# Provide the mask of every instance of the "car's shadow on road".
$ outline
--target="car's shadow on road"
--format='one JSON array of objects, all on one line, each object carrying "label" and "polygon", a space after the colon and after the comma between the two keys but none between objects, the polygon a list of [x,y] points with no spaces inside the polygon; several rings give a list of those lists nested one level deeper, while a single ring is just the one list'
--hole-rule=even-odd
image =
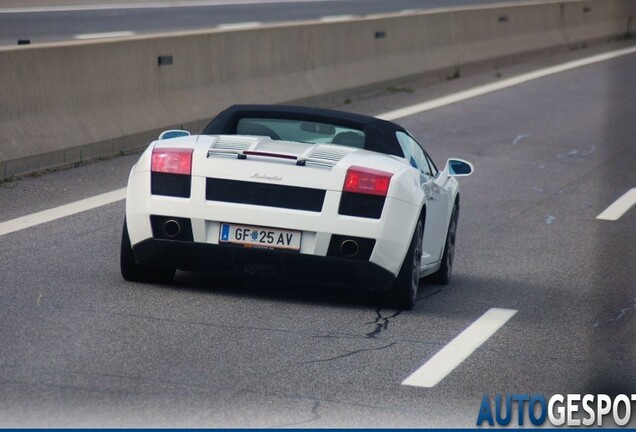
[{"label": "car's shadow on road", "polygon": [[172,285],[174,289],[204,292],[218,296],[260,298],[290,304],[309,303],[329,305],[339,304],[349,306],[359,305],[369,307],[378,307],[382,301],[382,293],[357,289],[324,286],[291,282],[275,278],[248,276],[221,276],[217,274],[203,273],[179,272]]},{"label": "car's shadow on road", "polygon": [[[390,291],[379,291],[365,290],[364,287],[358,288],[324,286],[316,284],[291,282],[275,278],[247,276],[231,276],[200,272],[178,272],[174,282],[170,287],[176,290],[185,290],[219,296],[238,298],[242,297],[253,298],[260,298],[287,304],[314,304],[334,306],[372,308],[391,308]],[[423,280],[420,284],[416,305],[430,297],[441,293],[444,287],[429,285]]]}]

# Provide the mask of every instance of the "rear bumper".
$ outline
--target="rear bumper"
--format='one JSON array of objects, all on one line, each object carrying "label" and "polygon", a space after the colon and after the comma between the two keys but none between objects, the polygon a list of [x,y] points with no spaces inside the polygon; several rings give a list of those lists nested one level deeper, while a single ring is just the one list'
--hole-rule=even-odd
[{"label": "rear bumper", "polygon": [[[221,223],[225,223],[300,231],[302,235],[300,254],[311,256],[326,256],[333,235],[374,239],[375,245],[368,261],[392,273],[393,278],[398,274],[409,244],[416,221],[419,216],[421,208],[410,201],[389,196],[385,201],[380,219],[360,217],[339,214],[342,192],[327,188],[321,212],[317,212],[239,203],[206,200],[207,186],[207,177],[192,175],[189,198],[180,198],[151,194],[151,177],[146,168],[150,166],[150,161],[143,162],[143,157],[131,172],[128,184],[126,207],[126,217],[132,246],[154,237],[150,216],[158,215],[189,219],[192,227],[192,242],[218,246]],[[237,173],[227,172],[228,168],[219,164],[217,177],[237,178]],[[395,196],[406,196],[401,182],[396,180],[393,188],[400,189]],[[248,179],[255,170],[244,173]]]},{"label": "rear bumper", "polygon": [[251,274],[259,276],[275,277],[294,282],[300,282],[347,288],[361,288],[371,290],[389,290],[394,278],[392,273],[373,263],[339,258],[303,254],[295,252],[246,248],[239,246],[156,239],[147,239],[133,246],[133,251],[136,259],[140,264],[156,266],[169,266],[188,271],[208,271],[238,275]]}]

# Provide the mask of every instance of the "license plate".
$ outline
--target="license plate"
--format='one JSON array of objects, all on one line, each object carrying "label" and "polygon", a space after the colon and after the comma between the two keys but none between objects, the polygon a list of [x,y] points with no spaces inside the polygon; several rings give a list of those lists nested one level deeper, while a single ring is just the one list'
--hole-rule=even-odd
[{"label": "license plate", "polygon": [[220,232],[219,243],[228,243],[239,244],[248,247],[252,247],[272,249],[277,249],[300,250],[301,232],[297,231],[260,227],[222,223]]}]

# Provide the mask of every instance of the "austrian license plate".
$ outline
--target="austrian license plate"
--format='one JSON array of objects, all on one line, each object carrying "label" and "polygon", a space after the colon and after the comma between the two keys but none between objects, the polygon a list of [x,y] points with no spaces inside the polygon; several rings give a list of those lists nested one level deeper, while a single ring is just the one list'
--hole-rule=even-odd
[{"label": "austrian license plate", "polygon": [[248,247],[254,247],[272,249],[277,249],[300,250],[301,232],[297,231],[260,227],[222,223],[220,233],[219,241],[222,243],[228,243],[239,244]]}]

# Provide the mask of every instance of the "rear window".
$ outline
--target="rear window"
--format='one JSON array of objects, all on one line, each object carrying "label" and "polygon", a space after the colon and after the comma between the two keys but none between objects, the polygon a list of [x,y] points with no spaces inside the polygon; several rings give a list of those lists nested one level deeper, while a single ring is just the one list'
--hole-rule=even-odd
[{"label": "rear window", "polygon": [[250,135],[267,136],[274,140],[279,140],[299,142],[313,144],[322,144],[326,143],[335,144],[358,148],[364,148],[365,136],[363,131],[326,123],[307,121],[280,119],[254,118],[243,118],[238,121],[236,133],[240,135]]}]

